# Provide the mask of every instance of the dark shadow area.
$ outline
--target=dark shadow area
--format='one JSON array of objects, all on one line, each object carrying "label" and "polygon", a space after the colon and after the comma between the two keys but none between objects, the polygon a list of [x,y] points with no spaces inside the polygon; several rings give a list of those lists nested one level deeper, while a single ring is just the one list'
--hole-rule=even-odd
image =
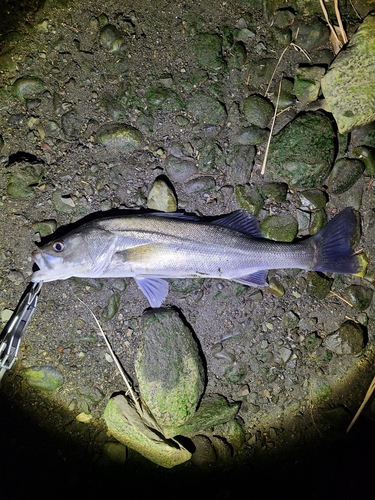
[{"label": "dark shadow area", "polygon": [[0,393],[0,405],[1,409],[0,446],[1,493],[3,498],[20,498],[34,491],[41,499],[52,493],[58,498],[84,493],[86,497],[99,498],[115,492],[122,493],[136,491],[138,499],[164,492],[170,500],[185,498],[193,494],[195,498],[228,499],[237,499],[244,495],[248,498],[266,498],[273,494],[280,498],[333,498],[349,499],[356,498],[369,498],[368,493],[375,464],[374,444],[375,440],[375,424],[362,416],[348,435],[344,430],[340,439],[330,442],[324,439],[320,442],[294,453],[267,461],[263,458],[259,464],[253,458],[249,464],[220,468],[213,467],[203,471],[188,463],[170,470],[159,467],[133,456],[135,452],[130,452],[130,459],[122,466],[104,463],[82,447],[53,438]]}]

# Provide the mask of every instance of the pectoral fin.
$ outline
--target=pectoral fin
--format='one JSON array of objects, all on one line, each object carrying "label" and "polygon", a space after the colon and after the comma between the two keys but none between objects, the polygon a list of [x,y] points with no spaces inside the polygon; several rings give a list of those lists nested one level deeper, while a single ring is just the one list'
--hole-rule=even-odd
[{"label": "pectoral fin", "polygon": [[148,300],[152,308],[156,308],[160,307],[163,302],[168,294],[169,287],[168,283],[164,280],[160,278],[134,278],[137,284],[141,290]]},{"label": "pectoral fin", "polygon": [[234,279],[232,280],[243,284],[249,286],[263,286],[267,285],[266,277],[268,272],[267,270],[261,270],[249,275],[236,278],[232,278]]}]

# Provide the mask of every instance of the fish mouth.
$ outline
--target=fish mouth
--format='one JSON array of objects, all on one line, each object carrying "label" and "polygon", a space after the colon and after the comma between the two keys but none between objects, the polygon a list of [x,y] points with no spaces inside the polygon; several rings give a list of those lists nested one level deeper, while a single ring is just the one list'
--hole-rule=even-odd
[{"label": "fish mouth", "polygon": [[38,249],[32,252],[32,258],[33,262],[37,265],[38,269],[32,274],[30,279],[32,282],[47,281],[52,281],[58,279],[57,276],[56,267],[62,263],[63,259],[59,257],[54,256],[43,253],[40,249]]}]

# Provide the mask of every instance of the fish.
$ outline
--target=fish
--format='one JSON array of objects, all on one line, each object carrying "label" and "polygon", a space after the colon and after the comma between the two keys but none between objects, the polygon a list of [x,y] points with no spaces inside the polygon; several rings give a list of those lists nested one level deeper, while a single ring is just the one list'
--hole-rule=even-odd
[{"label": "fish", "polygon": [[47,244],[33,251],[32,258],[38,269],[31,275],[31,282],[62,280],[72,277],[89,278],[109,278],[132,277],[148,300],[152,308],[160,307],[168,295],[168,278],[216,278],[222,280],[229,280],[250,286],[261,287],[267,285],[266,277],[269,269],[297,269],[340,274],[356,274],[361,272],[361,261],[352,248],[352,241],[357,231],[357,219],[354,209],[349,207],[340,212],[315,235],[292,243],[278,242],[263,238],[257,218],[240,209],[224,216],[207,218],[178,212],[170,213],[157,212],[128,214],[99,218],[83,223],[62,237],[57,237]]}]

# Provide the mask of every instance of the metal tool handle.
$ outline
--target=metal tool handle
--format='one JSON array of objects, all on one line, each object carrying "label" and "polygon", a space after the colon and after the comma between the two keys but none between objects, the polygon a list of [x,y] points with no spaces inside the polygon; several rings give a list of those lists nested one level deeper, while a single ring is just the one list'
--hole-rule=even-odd
[{"label": "metal tool handle", "polygon": [[10,369],[17,357],[19,346],[27,326],[35,310],[37,304],[38,298],[43,282],[29,284],[30,289],[22,299],[0,335],[0,381],[6,370]]}]

